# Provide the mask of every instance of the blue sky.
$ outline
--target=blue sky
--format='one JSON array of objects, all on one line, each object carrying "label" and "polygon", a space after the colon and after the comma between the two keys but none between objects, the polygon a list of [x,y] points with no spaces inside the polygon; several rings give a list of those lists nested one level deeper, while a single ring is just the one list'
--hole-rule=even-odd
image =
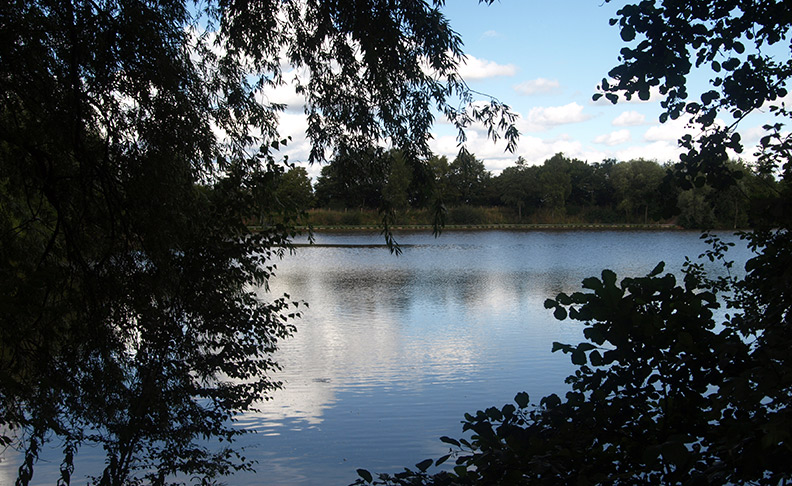
[{"label": "blue sky", "polygon": [[[485,163],[486,168],[496,174],[522,156],[531,164],[539,164],[558,152],[593,163],[608,158],[623,160],[641,157],[662,162],[677,159],[679,152],[677,140],[685,132],[684,120],[659,124],[659,98],[654,96],[647,102],[620,102],[616,106],[604,100],[594,103],[591,98],[600,82],[618,62],[618,54],[623,45],[618,28],[608,25],[621,2],[605,3],[601,0],[501,0],[490,6],[481,5],[475,0],[449,0],[444,8],[453,28],[462,36],[468,58],[461,71],[471,88],[494,96],[511,107],[520,117],[518,124],[521,135],[515,154],[504,152],[504,144],[495,144],[487,140],[484,131],[473,129],[468,132],[467,148]],[[306,158],[307,144],[300,132],[301,112],[284,113],[282,131],[294,139],[289,151],[291,160],[298,163]],[[434,152],[453,160],[459,149],[452,127],[438,119],[431,146]],[[749,143],[758,141],[762,119],[746,120],[742,125],[743,140]],[[691,76],[691,92],[693,96],[706,86],[706,78]],[[321,167],[309,167],[309,172],[315,178]],[[748,158],[753,151],[749,148],[743,156]]]}]

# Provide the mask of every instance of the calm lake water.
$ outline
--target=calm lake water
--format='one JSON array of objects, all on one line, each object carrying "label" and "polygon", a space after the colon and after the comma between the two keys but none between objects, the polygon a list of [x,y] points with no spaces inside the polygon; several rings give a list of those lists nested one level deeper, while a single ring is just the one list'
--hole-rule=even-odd
[{"label": "calm lake water", "polygon": [[[404,253],[396,258],[380,245],[383,237],[376,233],[316,234],[316,247],[303,247],[280,263],[271,291],[310,303],[293,338],[283,343],[276,359],[285,369],[277,376],[286,386],[261,406],[262,412],[243,416],[240,424],[257,432],[241,438],[247,457],[258,459],[257,474],[243,473],[226,479],[230,485],[345,485],[355,480],[357,467],[376,472],[395,472],[429,457],[435,458],[449,451],[439,436],[460,436],[463,413],[511,402],[516,392],[525,391],[537,402],[544,394],[565,392],[564,378],[574,370],[566,355],[550,353],[552,342],[578,343],[583,339],[580,323],[555,320],[542,303],[559,292],[575,292],[584,278],[599,275],[604,268],[615,270],[620,277],[645,275],[660,261],[666,261],[666,271],[678,272],[686,255],[694,258],[708,248],[696,232],[540,232],[487,231],[483,232],[449,232],[436,239],[429,233],[399,234]],[[84,448],[78,458],[75,479],[100,472],[103,458],[99,452]],[[12,484],[19,458],[8,450],[0,463],[0,484]],[[38,463],[34,484],[53,484],[59,460]],[[738,242],[731,254],[739,269],[749,254],[736,237],[723,237]],[[712,264],[714,273],[723,270]]]}]

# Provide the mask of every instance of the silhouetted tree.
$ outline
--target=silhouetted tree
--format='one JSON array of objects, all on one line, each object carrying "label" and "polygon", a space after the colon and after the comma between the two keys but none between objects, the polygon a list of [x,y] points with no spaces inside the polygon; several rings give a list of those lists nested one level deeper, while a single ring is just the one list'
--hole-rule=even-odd
[{"label": "silhouetted tree", "polygon": [[286,221],[251,234],[246,225],[266,200],[257,188],[270,187],[283,169],[274,154],[285,143],[277,133],[279,106],[262,102],[261,90],[282,85],[291,66],[306,76],[297,80],[299,93],[304,94],[313,163],[323,160],[326,153],[346,153],[384,140],[409,150],[410,161],[428,154],[428,135],[436,108],[461,130],[478,118],[513,145],[517,135],[510,112],[495,101],[482,110],[455,69],[462,58],[461,41],[438,8],[442,2],[376,1],[301,2],[143,1],[31,0],[0,3],[0,93],[0,442],[25,451],[17,483],[29,484],[41,445],[49,439],[63,445],[62,484],[70,481],[75,453],[94,445],[106,453],[105,469],[95,483],[111,485],[191,481],[212,482],[216,476],[251,467],[251,463],[228,445],[243,429],[232,427],[232,420],[280,385],[271,376],[278,366],[271,358],[279,340],[290,335],[297,305],[284,298],[260,299],[251,285],[267,283],[275,260],[294,234]]}]

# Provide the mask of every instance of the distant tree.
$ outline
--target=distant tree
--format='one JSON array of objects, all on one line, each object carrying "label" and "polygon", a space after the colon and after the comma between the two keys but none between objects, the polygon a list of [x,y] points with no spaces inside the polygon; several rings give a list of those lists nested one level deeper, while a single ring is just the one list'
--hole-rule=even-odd
[{"label": "distant tree", "polygon": [[430,168],[432,173],[434,190],[434,199],[445,201],[449,199],[451,190],[449,181],[450,173],[450,164],[446,156],[438,156],[434,155],[428,159],[428,165]]},{"label": "distant tree", "polygon": [[302,211],[311,208],[314,203],[314,196],[310,178],[307,171],[304,167],[296,166],[291,168],[278,178],[275,192],[275,196],[279,204],[288,209]]},{"label": "distant tree", "polygon": [[619,199],[618,207],[625,211],[625,217],[628,223],[629,218],[637,210],[643,209],[643,222],[648,223],[650,208],[657,205],[659,210],[660,187],[666,172],[657,162],[641,159],[637,159],[617,164],[611,171],[612,184]]},{"label": "distant tree", "polygon": [[557,216],[564,213],[567,199],[572,192],[572,188],[570,172],[571,162],[563,154],[559,153],[544,162],[539,171],[539,182],[541,190],[541,195],[542,205],[551,210]]},{"label": "distant tree", "polygon": [[451,193],[451,201],[460,204],[480,204],[483,200],[486,187],[490,180],[491,175],[486,169],[482,161],[478,160],[474,155],[463,148],[454,160],[449,167],[448,182]]},{"label": "distant tree", "polygon": [[591,179],[591,183],[593,187],[593,198],[595,206],[613,208],[617,205],[615,190],[612,184],[612,170],[618,162],[614,159],[606,159],[601,162],[592,164],[593,172]]},{"label": "distant tree", "polygon": [[410,203],[410,195],[409,191],[413,178],[411,167],[407,163],[402,153],[398,151],[391,151],[388,155],[390,158],[390,165],[387,175],[387,179],[382,190],[383,194],[383,198],[387,205],[395,210],[403,210],[409,207]]},{"label": "distant tree", "polygon": [[382,147],[369,146],[361,149],[339,151],[333,158],[327,166],[323,167],[316,185],[316,196],[320,205],[342,208],[377,208],[381,206],[383,201],[383,190],[387,180],[392,160]]},{"label": "distant tree", "polygon": [[708,187],[692,188],[680,193],[678,197],[677,205],[679,212],[676,223],[683,227],[690,228],[714,228],[717,224],[714,209],[708,196],[713,190]]},{"label": "distant tree", "polygon": [[517,209],[518,215],[518,221],[522,221],[522,212],[527,202],[528,198],[529,183],[528,179],[529,173],[523,163],[505,169],[496,177],[495,184],[498,189],[500,196],[502,202]]},{"label": "distant tree", "polygon": [[568,199],[568,204],[576,206],[595,206],[595,197],[597,186],[597,182],[595,179],[595,167],[579,159],[570,159],[569,169],[571,190]]}]

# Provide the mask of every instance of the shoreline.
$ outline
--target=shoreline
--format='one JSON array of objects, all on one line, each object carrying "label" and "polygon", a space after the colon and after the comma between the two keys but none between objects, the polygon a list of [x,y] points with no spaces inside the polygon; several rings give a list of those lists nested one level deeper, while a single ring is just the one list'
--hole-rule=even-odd
[{"label": "shoreline", "polygon": [[[449,231],[471,231],[504,230],[526,231],[531,230],[541,231],[546,230],[590,230],[594,231],[625,230],[690,231],[675,224],[601,224],[579,223],[546,223],[544,224],[480,224],[446,225],[442,228],[442,232]],[[333,232],[376,231],[381,232],[384,228],[380,225],[329,225],[299,226],[295,229],[302,231],[307,230]],[[431,225],[391,225],[390,230],[395,231],[431,231],[435,228]]]}]

